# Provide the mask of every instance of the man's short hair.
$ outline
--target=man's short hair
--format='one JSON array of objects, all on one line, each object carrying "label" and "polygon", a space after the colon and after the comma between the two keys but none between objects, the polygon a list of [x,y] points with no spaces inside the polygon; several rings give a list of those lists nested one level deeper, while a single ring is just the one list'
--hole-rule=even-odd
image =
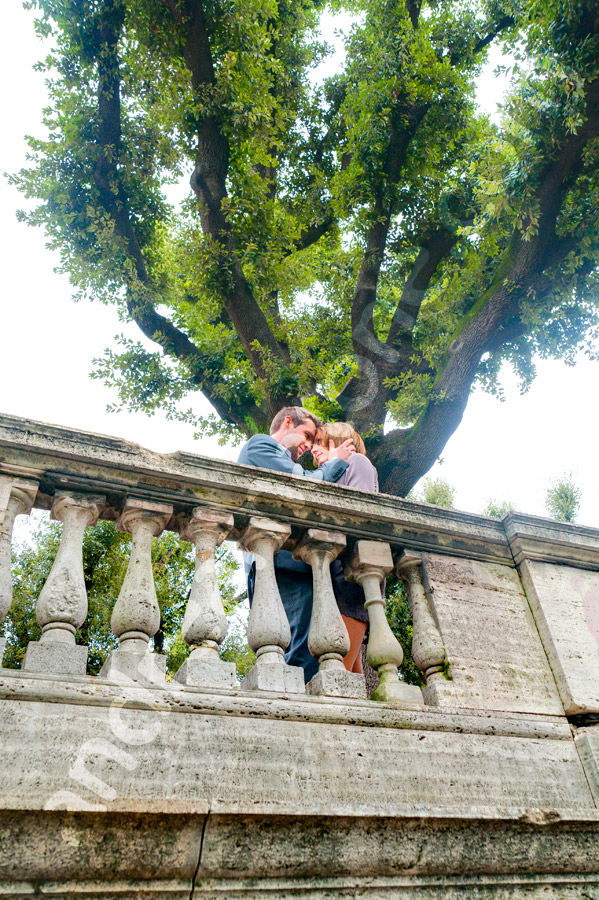
[{"label": "man's short hair", "polygon": [[270,435],[274,434],[280,427],[286,417],[290,417],[294,426],[296,427],[306,420],[312,421],[317,428],[322,427],[322,422],[319,418],[308,411],[304,408],[296,406],[290,406],[282,409],[276,414],[271,423],[270,428]]}]

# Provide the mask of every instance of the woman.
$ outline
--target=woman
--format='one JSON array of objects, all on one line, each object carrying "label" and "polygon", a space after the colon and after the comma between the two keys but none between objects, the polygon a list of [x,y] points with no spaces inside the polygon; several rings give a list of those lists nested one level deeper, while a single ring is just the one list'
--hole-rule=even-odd
[{"label": "woman", "polygon": [[[314,458],[319,466],[328,460],[331,447],[337,447],[350,438],[353,442],[356,452],[350,459],[346,470],[336,483],[373,492],[379,491],[377,470],[366,456],[365,445],[360,435],[347,423],[327,423],[317,431],[312,450]],[[368,616],[364,603],[365,599],[363,589],[355,583],[346,581],[343,575],[343,566],[337,558],[331,565],[331,574],[335,596],[350,638],[350,649],[344,660],[345,666],[350,672],[363,673],[361,649],[368,622]]]}]

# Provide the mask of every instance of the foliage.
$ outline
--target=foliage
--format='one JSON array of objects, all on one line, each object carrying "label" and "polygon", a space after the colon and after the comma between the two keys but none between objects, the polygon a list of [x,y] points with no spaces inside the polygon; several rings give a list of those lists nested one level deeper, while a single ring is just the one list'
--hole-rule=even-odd
[{"label": "foliage", "polygon": [[549,516],[559,521],[574,523],[578,515],[582,493],[581,489],[575,483],[571,472],[553,480],[546,493],[545,506]]},{"label": "foliage", "polygon": [[[333,6],[314,0],[28,0],[49,52],[40,66],[48,75],[50,102],[45,112],[46,138],[30,138],[30,163],[12,181],[41,205],[23,218],[44,228],[79,294],[114,304],[123,320],[137,322],[145,341],[120,340],[97,365],[96,375],[114,386],[119,404],[186,419],[204,433],[218,431],[227,439],[264,429],[281,404],[301,401],[330,418],[349,418],[366,437],[384,490],[403,495],[427,472],[460,421],[474,380],[497,392],[499,365],[507,359],[526,386],[534,376],[534,355],[572,359],[579,346],[590,351],[597,333],[597,257],[599,246],[599,20],[592,0],[338,0]],[[509,53],[511,84],[499,126],[477,112],[473,99],[477,78],[493,41]],[[336,12],[345,30],[345,62],[339,71],[320,76],[315,69],[328,52],[317,34],[320,20]],[[210,400],[216,416],[201,420],[185,408],[185,398],[198,389]],[[178,211],[168,201],[170,186],[190,177],[191,191]],[[389,416],[398,427],[382,431]]]},{"label": "foliage", "polygon": [[223,660],[236,663],[238,679],[244,677],[255,662],[255,655],[247,643],[245,620],[237,618],[229,619],[229,628],[220,650],[220,656]]},{"label": "foliage", "polygon": [[454,508],[455,502],[455,488],[445,479],[440,477],[436,478],[428,478],[423,480],[420,492],[410,491],[409,498],[417,501],[447,508]]},{"label": "foliage", "polygon": [[[92,528],[86,529],[83,547],[83,567],[89,607],[88,618],[76,636],[77,642],[89,645],[88,674],[97,674],[111,649],[117,648],[117,641],[110,628],[110,616],[124,577],[130,553],[131,539],[129,534],[117,531],[112,522],[100,521]],[[50,570],[60,542],[61,526],[57,523],[41,520],[32,536],[32,546],[16,547],[13,559],[13,604],[5,622],[7,645],[4,665],[9,668],[20,668],[29,640],[39,640],[41,632],[35,617],[35,604]],[[180,630],[195,567],[193,548],[172,532],[165,532],[152,544],[152,564],[157,596],[161,612],[160,628],[154,638],[154,649],[167,655],[167,672],[174,674],[189,652]],[[233,613],[238,603],[233,577],[240,564],[223,545],[217,552],[217,567],[222,598],[227,615]],[[227,659],[234,661],[233,647],[227,647]],[[244,666],[246,662],[245,654],[241,654]]]},{"label": "foliage", "polygon": [[509,512],[514,511],[516,508],[511,501],[503,499],[499,500],[495,500],[491,498],[482,512],[483,515],[495,518],[500,519]]},{"label": "foliage", "polygon": [[422,686],[424,682],[421,674],[414,662],[411,651],[413,634],[413,624],[406,591],[402,581],[392,578],[388,578],[385,592],[386,606],[386,614],[392,631],[402,646],[404,653],[404,658],[399,670],[400,678],[409,684]]},{"label": "foliage", "polygon": [[[45,522],[38,525],[33,537],[36,546],[17,549],[13,540],[13,558],[12,562],[13,582],[13,604],[3,624],[7,645],[3,665],[8,668],[20,668],[29,640],[38,641],[41,635],[41,629],[35,618],[35,606],[37,599],[49,573],[60,542],[60,528],[58,524]],[[94,612],[90,607],[90,616]]]}]

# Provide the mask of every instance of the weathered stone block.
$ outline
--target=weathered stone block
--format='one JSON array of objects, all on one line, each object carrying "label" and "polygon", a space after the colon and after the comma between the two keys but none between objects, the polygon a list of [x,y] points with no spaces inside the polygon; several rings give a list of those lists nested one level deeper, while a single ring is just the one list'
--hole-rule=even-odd
[{"label": "weathered stone block", "polygon": [[166,660],[165,655],[144,651],[140,652],[131,650],[118,649],[110,652],[98,676],[114,682],[128,683],[132,681],[144,684],[161,684],[165,682]]},{"label": "weathered stone block", "polygon": [[599,823],[564,822],[557,818],[538,816],[536,829],[533,824],[534,815],[502,820],[500,813],[492,827],[485,818],[492,810],[473,811],[471,815],[447,815],[424,807],[394,818],[366,817],[360,819],[318,816],[302,818],[234,816],[216,807],[207,821],[197,897],[221,898],[225,897],[262,898],[267,883],[275,898],[309,898],[313,900],[470,900],[584,900],[595,899],[594,887],[599,887],[597,868],[599,864]]},{"label": "weathered stone block", "polygon": [[241,690],[248,691],[269,691],[305,694],[304,672],[301,667],[291,666],[284,663],[256,663],[242,680],[240,686]]},{"label": "weathered stone block", "polygon": [[66,675],[86,675],[88,651],[88,646],[59,641],[40,641],[28,643],[22,666],[23,672],[48,673]]},{"label": "weathered stone block", "polygon": [[[56,900],[145,900],[189,900],[200,851],[204,814],[177,811],[175,803],[170,808],[164,803],[163,808],[109,813],[105,811],[69,812],[62,806],[55,810],[28,812],[0,809],[0,897],[6,900],[34,897],[52,897]],[[28,852],[22,839],[27,834]]]},{"label": "weathered stone block", "polygon": [[307,694],[316,695],[322,695],[335,697],[348,698],[367,699],[365,677],[358,673],[325,669],[317,671],[306,687]]},{"label": "weathered stone block", "polygon": [[568,566],[532,560],[524,560],[520,567],[523,582],[538,629],[565,709],[568,714],[599,713],[599,573]]},{"label": "weathered stone block", "polygon": [[410,706],[422,708],[424,706],[423,693],[419,687],[397,680],[398,681],[380,683],[371,696],[370,699],[383,702],[396,702]]},{"label": "weathered stone block", "polygon": [[430,603],[442,636],[452,680],[450,690],[444,691],[445,699],[460,707],[559,715],[563,710],[550,667],[517,572],[512,568],[492,563],[423,554],[423,566]]},{"label": "weathered stone block", "polygon": [[214,659],[207,657],[196,658],[192,656],[186,659],[177,672],[174,681],[185,685],[201,687],[232,688],[236,686],[236,664],[220,660],[217,655],[213,652]]},{"label": "weathered stone block", "polygon": [[598,807],[599,805],[599,725],[591,728],[583,729],[581,733],[576,737],[576,745],[588,780],[589,786]]},{"label": "weathered stone block", "polygon": [[425,704],[431,706],[448,707],[457,706],[453,685],[454,681],[442,676],[433,680],[422,688],[422,694]]},{"label": "weathered stone block", "polygon": [[[49,808],[57,801],[56,792],[69,791],[80,796],[81,810],[102,802],[107,808],[121,808],[119,804],[197,802],[215,798],[235,808],[260,804],[264,811],[301,815],[396,815],[407,803],[470,810],[478,805],[541,810],[596,810],[586,776],[569,729],[544,728],[545,737],[518,735],[519,721],[513,721],[514,734],[497,734],[498,722],[491,716],[454,716],[379,708],[369,724],[350,724],[360,715],[363,705],[313,697],[303,701],[256,696],[249,699],[224,695],[205,699],[205,695],[166,688],[156,691],[141,685],[120,686],[98,683],[96,692],[86,683],[64,686],[65,700],[49,686],[51,702],[41,702],[45,682],[35,679],[29,688],[33,702],[15,699],[22,678],[3,676],[12,699],[0,701],[3,748],[3,777],[0,784],[0,801],[37,809]],[[334,721],[343,712],[344,723]],[[502,731],[510,721],[501,721]]]},{"label": "weathered stone block", "polygon": [[355,544],[353,555],[350,565],[346,570],[346,574],[352,574],[354,570],[360,567],[369,567],[373,566],[380,569],[385,573],[391,572],[393,565],[393,559],[391,554],[391,550],[388,544],[380,541],[357,540]]}]

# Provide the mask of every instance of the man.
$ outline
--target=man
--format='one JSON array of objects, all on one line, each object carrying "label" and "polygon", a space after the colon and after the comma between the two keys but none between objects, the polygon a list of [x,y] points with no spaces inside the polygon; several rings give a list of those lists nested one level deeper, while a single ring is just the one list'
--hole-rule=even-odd
[{"label": "man", "polygon": [[[315,471],[306,471],[295,461],[305,452],[311,449],[318,428],[323,423],[302,407],[286,407],[275,416],[270,426],[270,435],[254,434],[241,450],[238,461],[244,464],[271,469],[320,481],[336,482],[346,469],[354,450],[351,440],[336,448],[332,445],[328,461]],[[289,665],[303,666],[307,683],[318,670],[318,663],[310,653],[307,641],[312,608],[312,576],[310,567],[301,561],[294,560],[290,551],[281,550],[275,556],[275,571],[280,594],[289,621],[291,632],[291,642],[285,654],[285,660]],[[253,565],[248,575],[248,593],[251,603],[255,569]]]}]

